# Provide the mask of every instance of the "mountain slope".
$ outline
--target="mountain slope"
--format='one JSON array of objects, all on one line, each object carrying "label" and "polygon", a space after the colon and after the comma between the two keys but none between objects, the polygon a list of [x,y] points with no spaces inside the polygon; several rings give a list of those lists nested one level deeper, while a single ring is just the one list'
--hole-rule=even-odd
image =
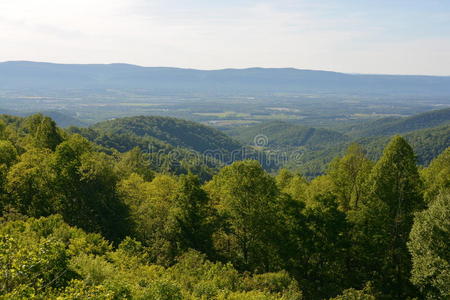
[{"label": "mountain slope", "polygon": [[279,92],[308,92],[331,91],[362,93],[395,93],[437,95],[450,94],[450,77],[428,76],[373,75],[348,74],[324,71],[305,70],[289,68],[268,69],[262,68],[210,70],[212,71],[187,69],[144,67],[126,64],[92,65],[78,65],[43,63],[20,61],[0,63],[0,88],[16,89],[25,88],[51,88],[55,89],[68,88],[98,89],[113,88],[139,88],[156,91],[177,92],[196,91],[226,93],[251,92],[256,93]]},{"label": "mountain slope", "polygon": [[211,151],[222,151],[227,153],[240,148],[240,144],[218,130],[198,123],[169,117],[143,116],[123,118],[102,122],[95,124],[91,128],[95,130],[99,130],[110,134],[121,135],[126,134],[141,137],[148,136],[159,140],[172,146],[187,148],[200,152]]},{"label": "mountain slope", "polygon": [[336,131],[326,129],[309,127],[299,125],[280,121],[274,121],[253,126],[237,128],[231,134],[242,143],[247,144],[259,143],[254,139],[261,135],[263,135],[267,139],[264,146],[287,147],[294,147],[307,146],[312,147],[341,142],[348,140],[348,137]]},{"label": "mountain slope", "polygon": [[[448,147],[450,147],[450,123],[435,127],[412,131],[402,135],[412,147],[417,157],[418,163],[422,165],[428,165],[431,161],[433,159],[441,153]],[[368,155],[373,159],[379,159],[384,148],[387,144],[390,138],[389,136],[382,136],[380,137],[369,137],[356,140],[357,142],[362,144],[368,151]]]},{"label": "mountain slope", "polygon": [[[362,145],[367,152],[368,157],[373,160],[379,159],[382,154],[384,148],[390,140],[391,136],[383,136],[379,137],[367,137],[345,142],[330,145],[309,151],[305,151],[299,156],[295,156],[299,159],[293,161],[289,161],[286,166],[291,169],[300,171],[304,175],[309,178],[315,177],[324,173],[329,163],[336,157],[344,154],[344,153],[352,141]],[[402,135],[412,147],[417,157],[417,160],[420,165],[426,166],[437,156],[450,146],[450,124],[414,131]]]},{"label": "mountain slope", "polygon": [[137,147],[148,157],[156,171],[164,172],[183,173],[190,171],[198,175],[204,180],[210,179],[213,174],[222,166],[243,159],[258,159],[266,170],[273,170],[277,168],[276,164],[265,157],[265,153],[257,151],[251,147],[245,147],[222,132],[210,127],[198,123],[174,118],[150,116],[139,116],[111,120],[98,123],[88,128],[71,127],[66,130],[70,133],[78,133],[95,143],[107,149],[114,149],[120,152],[125,152]]},{"label": "mountain slope", "polygon": [[345,132],[349,135],[356,137],[381,136],[386,136],[396,134],[400,134],[422,129],[430,128],[442,125],[450,122],[450,108],[431,111],[404,118],[394,117],[385,118],[362,124],[348,128]]},{"label": "mountain slope", "polygon": [[394,134],[401,134],[410,143],[417,156],[418,164],[426,165],[443,151],[450,146],[450,109],[443,109],[420,114],[406,118],[386,118],[359,125],[360,129],[358,133],[367,135],[362,137],[345,135],[336,131],[326,129],[312,128],[284,122],[272,122],[234,129],[228,133],[245,144],[253,144],[255,136],[263,135],[267,138],[264,145],[266,150],[286,152],[289,158],[286,167],[299,171],[309,178],[323,174],[330,161],[337,156],[342,155],[350,144],[354,142],[361,144],[367,150],[369,158],[376,160],[381,156],[383,149]]}]

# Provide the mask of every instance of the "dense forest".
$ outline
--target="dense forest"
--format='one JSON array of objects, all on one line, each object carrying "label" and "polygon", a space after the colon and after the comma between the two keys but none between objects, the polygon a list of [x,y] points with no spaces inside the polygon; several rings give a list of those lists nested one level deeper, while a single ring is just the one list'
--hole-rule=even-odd
[{"label": "dense forest", "polygon": [[[145,118],[107,122],[90,128],[59,129],[51,118],[37,114],[25,118],[2,115],[0,123],[0,297],[6,299],[314,299],[449,299],[450,292],[450,147],[436,154],[428,167],[418,166],[416,154],[406,138],[399,136],[391,137],[378,157],[369,156],[365,144],[349,143],[345,152],[336,156],[327,166],[323,174],[312,179],[286,169],[270,172],[256,160],[238,160],[229,165],[217,158],[205,159],[205,166],[189,165],[189,151],[200,152],[213,146],[228,153],[236,143],[220,132],[186,122],[196,130],[184,133],[172,119],[162,119],[156,124]],[[152,145],[166,155],[181,141],[183,147],[180,151],[183,163],[177,166],[154,166],[155,157],[144,148]],[[151,133],[134,130],[130,123],[154,129]],[[317,131],[318,136],[335,141],[328,131]],[[206,133],[215,135],[214,139],[205,138]],[[186,135],[193,144],[185,142]]]},{"label": "dense forest", "polygon": [[335,126],[331,128],[322,128],[306,126],[284,121],[273,121],[250,126],[241,126],[225,131],[231,136],[245,145],[251,145],[255,144],[254,137],[262,134],[266,137],[264,147],[259,147],[259,151],[270,152],[285,152],[287,156],[293,158],[286,161],[284,167],[296,172],[301,172],[308,180],[324,174],[329,164],[335,157],[344,155],[347,148],[353,143],[361,144],[367,152],[368,159],[377,160],[381,157],[384,149],[393,135],[401,134],[412,147],[417,157],[418,165],[427,166],[430,162],[450,145],[450,109],[439,109],[407,117],[396,117],[382,118],[372,121],[360,122],[356,125],[346,126]]}]

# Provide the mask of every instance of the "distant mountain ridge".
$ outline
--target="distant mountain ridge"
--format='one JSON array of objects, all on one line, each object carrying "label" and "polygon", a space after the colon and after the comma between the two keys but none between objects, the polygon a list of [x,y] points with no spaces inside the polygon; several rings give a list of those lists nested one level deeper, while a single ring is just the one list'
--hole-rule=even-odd
[{"label": "distant mountain ridge", "polygon": [[126,64],[88,64],[84,65],[70,64],[60,64],[20,61],[0,62],[0,88],[10,89],[29,88],[55,89],[68,88],[91,89],[122,88],[137,88],[163,92],[193,92],[239,93],[254,92],[268,93],[283,92],[335,92],[409,94],[450,95],[450,76],[379,75],[346,74],[336,72],[308,70],[289,68],[258,68],[236,69],[206,70],[185,69],[164,67],[144,67]]}]

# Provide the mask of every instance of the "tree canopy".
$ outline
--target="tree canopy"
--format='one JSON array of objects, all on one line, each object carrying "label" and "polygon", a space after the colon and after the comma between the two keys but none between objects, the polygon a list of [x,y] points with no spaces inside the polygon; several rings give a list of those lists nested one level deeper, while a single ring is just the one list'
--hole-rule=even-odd
[{"label": "tree canopy", "polygon": [[97,144],[83,134],[59,129],[50,119],[37,115],[24,118],[4,118],[0,127],[0,297],[6,299],[321,299],[445,299],[449,297],[450,275],[450,204],[448,180],[449,154],[448,148],[426,168],[419,168],[412,148],[404,138],[397,136],[391,139],[378,160],[370,160],[363,146],[354,144],[330,163],[325,174],[309,180],[300,173],[282,169],[276,174],[268,173],[257,160],[242,160],[219,168],[208,177],[201,177],[187,168],[182,171],[152,167],[153,160],[139,148],[134,147],[122,152]]}]

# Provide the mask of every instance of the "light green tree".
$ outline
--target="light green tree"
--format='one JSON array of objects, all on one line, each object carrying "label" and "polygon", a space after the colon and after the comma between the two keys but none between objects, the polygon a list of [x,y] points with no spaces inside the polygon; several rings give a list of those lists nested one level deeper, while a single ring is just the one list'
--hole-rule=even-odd
[{"label": "light green tree", "polygon": [[34,114],[24,119],[22,124],[24,132],[28,134],[25,139],[25,143],[33,147],[42,148],[47,148],[55,151],[56,146],[62,142],[63,140],[60,130],[57,127],[55,122],[50,118],[41,114]]},{"label": "light green tree", "polygon": [[373,163],[366,157],[362,148],[357,144],[353,144],[348,147],[346,154],[343,157],[333,160],[329,168],[327,173],[330,177],[334,185],[334,190],[337,196],[338,201],[342,210],[347,211],[351,209],[357,209],[361,202],[367,194],[367,189],[366,185]]},{"label": "light green tree", "polygon": [[450,197],[449,192],[439,195],[431,203],[429,207],[425,210],[416,214],[410,236],[410,240],[408,246],[412,256],[413,265],[411,281],[420,288],[428,299],[450,299]]},{"label": "light green tree", "polygon": [[294,199],[298,201],[305,202],[307,195],[308,183],[306,179],[300,174],[294,174],[285,169],[281,169],[275,178],[278,187],[280,191],[287,194]]},{"label": "light green tree", "polygon": [[154,177],[154,173],[150,168],[150,161],[144,155],[141,150],[137,146],[131,150],[121,155],[120,160],[116,166],[118,173],[123,177],[128,177],[132,173],[138,174],[144,178],[144,180],[149,181]]},{"label": "light green tree", "polygon": [[433,160],[429,166],[422,171],[422,173],[425,185],[425,190],[424,197],[426,202],[429,203],[441,192],[445,191],[450,191],[450,147],[445,150],[437,157]]},{"label": "light green tree", "polygon": [[277,237],[277,217],[276,203],[279,193],[274,179],[264,171],[257,161],[240,161],[224,168],[205,186],[222,221],[221,229],[215,233],[214,243],[217,251],[242,269],[267,271],[275,267],[278,263],[275,248],[272,241]]},{"label": "light green tree", "polygon": [[41,149],[33,148],[21,155],[18,162],[11,167],[7,175],[5,185],[13,206],[17,208],[22,213],[31,216],[43,216],[51,214],[58,210],[60,203],[56,196],[54,186],[55,178],[55,174],[51,166],[51,152],[47,149]]}]

